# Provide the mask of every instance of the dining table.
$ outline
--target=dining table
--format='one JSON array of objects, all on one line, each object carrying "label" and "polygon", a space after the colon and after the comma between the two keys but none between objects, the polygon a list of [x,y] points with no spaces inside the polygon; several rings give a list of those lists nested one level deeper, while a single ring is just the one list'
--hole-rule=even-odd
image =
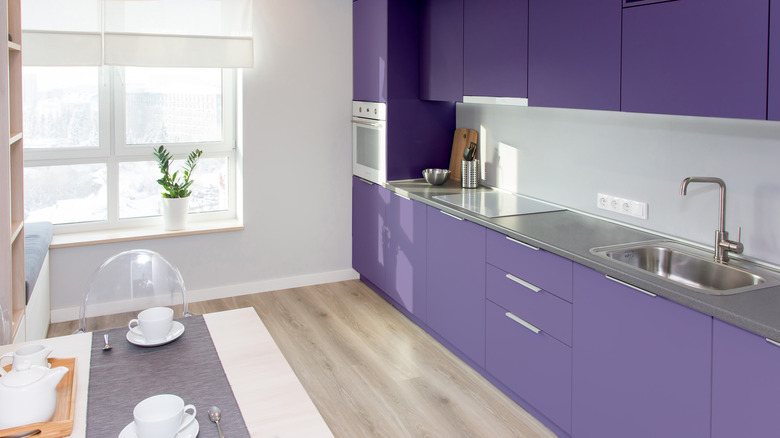
[{"label": "dining table", "polygon": [[[160,346],[139,346],[131,343],[125,327],[0,346],[0,354],[14,351],[24,344],[39,344],[53,348],[49,358],[75,358],[74,390],[76,395],[71,437],[131,436],[125,433],[133,420],[132,407],[144,397],[160,393],[175,393],[196,406],[199,425],[198,437],[218,437],[217,426],[208,419],[208,407],[217,403],[222,410],[222,424],[228,438],[253,437],[333,437],[331,431],[254,308],[248,307],[177,319],[185,329],[179,338]],[[104,334],[109,334],[111,350],[103,350]]]}]

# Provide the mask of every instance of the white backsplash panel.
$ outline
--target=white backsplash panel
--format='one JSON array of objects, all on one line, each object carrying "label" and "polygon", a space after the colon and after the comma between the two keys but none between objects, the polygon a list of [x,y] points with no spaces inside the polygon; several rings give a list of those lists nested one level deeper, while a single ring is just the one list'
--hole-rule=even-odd
[{"label": "white backsplash panel", "polygon": [[[690,187],[687,196],[680,196],[680,184],[686,176],[716,176],[727,182],[726,229],[734,236],[741,225],[746,257],[780,265],[780,122],[673,116],[614,112],[472,104],[457,104],[457,127],[477,130],[480,134],[480,157],[484,165],[482,176],[485,184],[602,217],[710,246],[718,226],[719,194],[717,185],[701,184]],[[598,193],[608,193],[617,197],[647,202],[654,209],[646,221],[597,208],[594,201]]]}]

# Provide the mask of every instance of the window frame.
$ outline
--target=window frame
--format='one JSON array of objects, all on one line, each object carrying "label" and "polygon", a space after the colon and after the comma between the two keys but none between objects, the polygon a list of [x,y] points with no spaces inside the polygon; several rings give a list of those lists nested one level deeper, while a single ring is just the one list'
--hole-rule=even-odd
[{"label": "window frame", "polygon": [[[98,148],[37,148],[24,150],[24,167],[34,167],[85,164],[106,164],[107,181],[107,220],[60,224],[54,224],[54,234],[127,229],[154,226],[162,227],[163,220],[161,215],[126,219],[119,218],[119,163],[127,162],[152,161],[152,148],[159,144],[136,145],[126,146],[125,141],[125,91],[124,81],[125,67],[104,66],[98,67],[99,142]],[[222,77],[222,141],[165,144],[166,148],[173,156],[177,164],[183,162],[189,153],[196,148],[204,150],[201,159],[214,158],[226,158],[228,173],[228,205],[225,211],[190,213],[187,221],[196,223],[237,219],[237,195],[239,191],[237,175],[237,100],[240,87],[237,69],[220,69]]]}]

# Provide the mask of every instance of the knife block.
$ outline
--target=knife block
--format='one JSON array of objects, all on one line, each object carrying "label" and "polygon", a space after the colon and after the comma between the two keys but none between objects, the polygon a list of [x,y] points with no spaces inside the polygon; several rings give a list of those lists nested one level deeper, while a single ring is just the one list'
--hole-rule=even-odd
[{"label": "knife block", "polygon": [[[465,128],[457,128],[454,133],[452,150],[449,167],[450,173],[450,179],[456,181],[461,181],[462,177],[461,168],[461,160],[462,162],[465,148],[471,143],[478,143],[478,135],[477,131]],[[478,159],[478,153],[475,153],[474,159]]]}]

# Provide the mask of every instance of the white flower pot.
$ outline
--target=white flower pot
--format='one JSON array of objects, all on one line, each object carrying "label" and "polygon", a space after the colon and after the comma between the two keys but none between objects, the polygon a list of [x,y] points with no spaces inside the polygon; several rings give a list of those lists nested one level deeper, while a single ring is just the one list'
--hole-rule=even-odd
[{"label": "white flower pot", "polygon": [[188,211],[189,197],[183,198],[162,198],[162,213],[164,220],[164,226],[165,230],[172,231],[183,230],[186,226]]}]

